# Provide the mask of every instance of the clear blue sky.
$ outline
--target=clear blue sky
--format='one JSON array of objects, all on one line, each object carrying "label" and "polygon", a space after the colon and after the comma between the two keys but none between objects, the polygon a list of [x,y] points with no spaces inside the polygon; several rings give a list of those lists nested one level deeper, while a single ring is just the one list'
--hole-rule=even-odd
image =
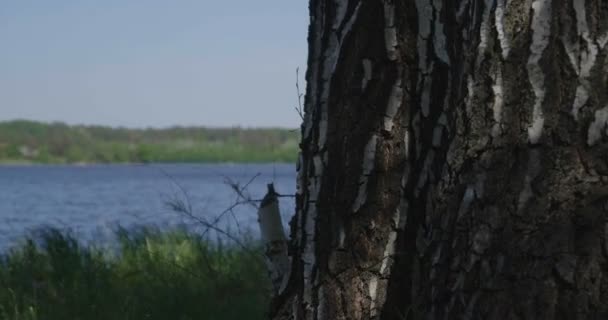
[{"label": "clear blue sky", "polygon": [[186,0],[1,0],[0,5],[0,120],[21,119],[136,127],[182,125],[229,126],[270,126],[295,127],[299,125],[299,118],[293,107],[298,103],[295,88],[295,68],[300,67],[300,81],[302,86],[307,53],[306,36],[308,20],[307,0],[240,0],[232,1]]}]

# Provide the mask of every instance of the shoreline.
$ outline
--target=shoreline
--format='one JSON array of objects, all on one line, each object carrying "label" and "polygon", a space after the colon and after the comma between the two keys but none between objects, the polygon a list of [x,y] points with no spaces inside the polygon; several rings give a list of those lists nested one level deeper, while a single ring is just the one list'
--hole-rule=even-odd
[{"label": "shoreline", "polygon": [[275,161],[264,161],[260,162],[256,161],[246,162],[235,161],[213,162],[114,162],[102,163],[104,162],[62,163],[51,163],[29,162],[4,162],[0,161],[0,167],[45,167],[43,166],[51,167],[55,166],[60,167],[81,167],[104,166],[147,166],[170,165],[259,165],[272,164],[291,165],[295,165],[295,162]]}]

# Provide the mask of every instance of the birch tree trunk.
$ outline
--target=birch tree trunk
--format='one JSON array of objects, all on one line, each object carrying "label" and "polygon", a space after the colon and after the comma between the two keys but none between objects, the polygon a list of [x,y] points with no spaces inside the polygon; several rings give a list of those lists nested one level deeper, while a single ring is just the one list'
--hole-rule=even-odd
[{"label": "birch tree trunk", "polygon": [[293,263],[288,285],[275,299],[271,317],[279,319],[608,319],[608,34],[608,0],[415,0],[407,1],[311,0],[306,101],[298,175],[297,213],[292,223],[291,254]]}]

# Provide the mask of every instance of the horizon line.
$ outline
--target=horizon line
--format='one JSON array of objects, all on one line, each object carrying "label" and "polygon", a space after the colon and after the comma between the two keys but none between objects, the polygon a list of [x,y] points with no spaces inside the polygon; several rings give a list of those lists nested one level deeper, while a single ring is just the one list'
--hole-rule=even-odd
[{"label": "horizon line", "polygon": [[193,128],[216,129],[273,129],[294,130],[298,130],[299,127],[282,126],[270,125],[264,126],[235,124],[231,125],[215,125],[193,124],[177,124],[157,126],[151,125],[144,126],[116,125],[93,123],[71,123],[60,120],[38,120],[22,118],[15,118],[11,119],[4,119],[0,120],[0,124],[5,124],[19,122],[26,122],[50,125],[65,125],[71,127],[98,127],[114,129],[141,130],[162,130],[180,128]]}]

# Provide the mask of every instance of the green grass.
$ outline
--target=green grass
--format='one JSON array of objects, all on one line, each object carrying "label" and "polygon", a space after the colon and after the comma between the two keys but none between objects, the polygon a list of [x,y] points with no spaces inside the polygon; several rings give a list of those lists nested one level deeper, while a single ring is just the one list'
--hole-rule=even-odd
[{"label": "green grass", "polygon": [[74,163],[97,163],[190,162],[295,162],[298,152],[299,133],[295,130],[275,128],[225,128],[179,127],[160,129],[132,129],[95,126],[71,126],[61,123],[45,123],[30,121],[0,122],[0,163],[47,163],[51,164]]},{"label": "green grass", "polygon": [[72,237],[54,230],[45,231],[40,241],[28,240],[4,254],[0,261],[0,319],[22,320],[45,319],[151,319],[264,319],[269,301],[269,286],[259,248],[244,248],[208,241],[190,233],[178,230],[165,232],[160,232],[153,229],[135,231],[118,233],[119,250],[97,249],[81,245]]}]

